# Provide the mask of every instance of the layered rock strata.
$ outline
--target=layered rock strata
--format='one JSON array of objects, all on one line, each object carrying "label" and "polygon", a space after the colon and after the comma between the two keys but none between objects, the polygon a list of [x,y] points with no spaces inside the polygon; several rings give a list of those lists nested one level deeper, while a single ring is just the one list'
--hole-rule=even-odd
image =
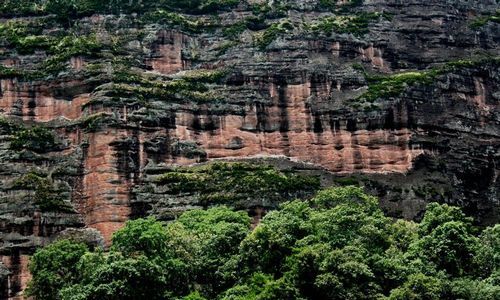
[{"label": "layered rock strata", "polygon": [[[459,205],[484,224],[499,222],[500,75],[499,50],[500,25],[492,21],[477,27],[470,26],[478,17],[490,14],[498,7],[496,1],[415,1],[371,1],[334,13],[318,6],[318,1],[283,1],[289,8],[274,15],[258,16],[261,23],[234,30],[240,21],[248,24],[255,13],[245,2],[233,10],[212,15],[184,16],[189,23],[152,20],[136,14],[124,16],[98,14],[78,20],[70,30],[81,39],[87,39],[99,45],[63,58],[60,69],[48,68],[53,53],[39,48],[26,54],[4,40],[0,50],[0,111],[2,115],[0,143],[0,217],[2,298],[18,299],[29,278],[27,267],[28,256],[69,228],[92,228],[99,231],[89,239],[109,242],[113,233],[128,219],[150,215],[169,220],[187,209],[214,205],[201,199],[199,192],[175,192],[158,182],[158,177],[182,166],[221,160],[243,160],[258,164],[270,164],[282,171],[318,178],[322,185],[360,184],[380,197],[382,206],[390,215],[418,219],[428,202],[437,201]],[[43,126],[55,135],[54,143],[42,149],[11,146],[24,129]],[[281,201],[299,196],[305,198],[312,193],[308,190],[270,200],[266,197],[239,201],[237,205],[258,218]],[[61,202],[59,208],[42,209],[39,185],[18,185],[25,174],[35,174],[40,182],[48,183]],[[329,27],[328,18],[367,18],[367,26],[348,30]],[[41,33],[48,36],[66,29],[48,20]],[[37,22],[45,17],[2,18],[1,22]],[[274,24],[279,31],[269,31]]]}]

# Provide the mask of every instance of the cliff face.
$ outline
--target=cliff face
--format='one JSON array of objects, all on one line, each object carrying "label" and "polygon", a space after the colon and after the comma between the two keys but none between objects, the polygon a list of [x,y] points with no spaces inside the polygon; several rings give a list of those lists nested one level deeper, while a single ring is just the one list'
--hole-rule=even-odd
[{"label": "cliff face", "polygon": [[[168,220],[187,209],[224,203],[249,210],[257,218],[282,200],[308,196],[317,187],[310,181],[289,193],[267,187],[255,195],[241,189],[225,197],[205,197],[206,192],[215,193],[218,182],[207,184],[211,173],[202,168],[203,190],[190,170],[174,168],[218,160],[244,160],[254,164],[272,165],[296,187],[296,178],[316,178],[322,186],[358,183],[380,197],[383,208],[392,215],[418,219],[427,202],[437,201],[457,204],[486,224],[499,221],[499,183],[500,102],[499,24],[488,17],[499,7],[495,0],[467,1],[366,1],[362,4],[340,3],[329,9],[311,1],[248,1],[228,11],[196,16],[164,11],[118,15],[98,14],[74,20],[70,25],[58,23],[49,15],[2,16],[0,66],[0,110],[2,114],[0,144],[0,228],[3,284],[1,297],[15,299],[28,281],[27,258],[34,250],[73,228],[95,228],[107,242],[128,218],[152,215]],[[77,229],[94,241],[99,239],[95,231]],[[199,188],[175,188],[189,183]],[[30,33],[25,27],[42,29]],[[246,167],[245,172],[262,172]]]}]

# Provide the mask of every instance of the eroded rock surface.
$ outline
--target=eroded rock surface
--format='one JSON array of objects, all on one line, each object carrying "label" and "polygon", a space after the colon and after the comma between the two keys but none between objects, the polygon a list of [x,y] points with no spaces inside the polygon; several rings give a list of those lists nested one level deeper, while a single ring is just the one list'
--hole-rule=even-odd
[{"label": "eroded rock surface", "polygon": [[[303,1],[286,1],[288,9],[260,16],[244,1],[236,8],[213,15],[184,16],[188,22],[170,22],[168,18],[151,19],[139,14],[121,15],[95,15],[81,19],[70,29],[86,48],[63,58],[59,65],[50,60],[55,54],[40,47],[27,54],[5,41],[0,47],[0,111],[2,116],[0,142],[0,217],[2,298],[17,299],[28,281],[27,260],[35,249],[76,228],[96,229],[88,239],[109,244],[112,234],[130,218],[153,215],[168,220],[188,209],[213,205],[197,192],[174,192],[157,181],[160,175],[173,171],[176,167],[221,160],[243,160],[257,164],[269,164],[282,171],[318,178],[322,185],[360,184],[380,197],[382,207],[391,215],[417,219],[429,201],[439,201],[459,205],[484,224],[499,222],[500,70],[499,53],[500,25],[494,22],[470,26],[478,17],[493,14],[498,4],[493,0],[469,1],[368,1],[336,13],[320,7],[317,1]],[[310,196],[311,190],[273,197],[238,200],[238,207],[249,210],[256,220],[285,199]],[[13,141],[32,126],[44,126],[55,135],[55,142],[41,149],[33,146],[12,147]],[[324,19],[339,16],[367,18],[366,28],[334,29]],[[64,29],[49,19],[43,26],[42,35],[50,36]],[[2,22],[41,22],[44,17],[14,18],[0,15]],[[57,205],[43,208],[44,193],[57,194]],[[281,29],[266,40],[274,23]],[[22,180],[26,174],[34,174],[35,181]],[[239,22],[248,22],[243,29],[236,28]],[[247,1],[251,4],[266,5],[261,1]]]}]

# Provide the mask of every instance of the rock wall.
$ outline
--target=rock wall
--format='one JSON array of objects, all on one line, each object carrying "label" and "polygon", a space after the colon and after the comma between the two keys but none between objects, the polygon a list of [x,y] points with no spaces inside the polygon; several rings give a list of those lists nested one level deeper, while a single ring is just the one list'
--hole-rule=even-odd
[{"label": "rock wall", "polygon": [[[152,21],[138,14],[124,16],[100,15],[79,19],[70,30],[79,37],[97,40],[100,49],[75,52],[62,60],[62,68],[55,71],[45,67],[55,54],[41,48],[26,54],[2,39],[0,52],[0,111],[3,117],[0,139],[0,217],[2,298],[17,299],[26,285],[28,256],[70,228],[94,228],[101,234],[91,237],[109,244],[112,235],[127,219],[149,215],[169,220],[188,208],[207,207],[195,194],[173,194],[155,180],[173,168],[216,160],[240,160],[274,165],[277,169],[319,177],[323,186],[357,183],[380,197],[382,207],[391,215],[418,219],[428,202],[437,201],[459,205],[484,224],[498,222],[499,216],[500,75],[499,48],[500,26],[493,21],[472,28],[473,21],[496,10],[496,1],[415,1],[368,1],[341,12],[332,12],[318,6],[318,1],[286,1],[288,9],[260,16],[262,24],[247,25],[234,36],[227,32],[256,13],[244,1],[235,9],[212,15],[184,16],[190,23],[174,23],[159,19]],[[52,147],[40,150],[12,148],[12,142],[17,133],[7,123],[25,127],[42,126],[53,131],[57,139]],[[36,186],[17,187],[16,181],[31,172],[51,183],[66,206],[63,211],[44,211],[40,206]],[[371,16],[364,29],[323,31],[324,18],[346,16],[353,17]],[[243,207],[259,217],[278,203],[257,198]],[[292,24],[273,35],[265,46],[260,42],[272,24]],[[42,33],[48,36],[62,30],[61,26],[47,20]],[[382,93],[376,90],[378,81],[384,87],[394,85],[398,92]],[[424,79],[398,81],[394,74],[410,77],[420,73]],[[37,18],[1,19],[2,22],[33,21]]]}]

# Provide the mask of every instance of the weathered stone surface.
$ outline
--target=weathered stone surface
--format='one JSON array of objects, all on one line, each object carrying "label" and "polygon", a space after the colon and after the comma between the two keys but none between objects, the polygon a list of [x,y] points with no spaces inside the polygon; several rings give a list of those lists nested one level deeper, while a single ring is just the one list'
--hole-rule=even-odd
[{"label": "weathered stone surface", "polygon": [[[319,177],[323,186],[358,183],[380,197],[382,207],[391,215],[418,219],[429,201],[439,201],[459,205],[484,224],[499,222],[500,112],[500,65],[499,60],[500,24],[491,22],[475,29],[469,25],[478,17],[495,11],[498,5],[495,0],[467,1],[397,1],[365,0],[362,6],[349,8],[344,14],[358,17],[361,12],[381,14],[369,21],[366,33],[309,31],[310,26],[335,15],[319,5],[317,0],[302,1],[283,1],[290,9],[270,13],[261,24],[252,24],[232,38],[226,29],[254,14],[246,4],[217,15],[184,16],[191,22],[204,25],[173,25],[164,20],[146,21],[139,15],[97,15],[79,20],[74,29],[75,37],[95,36],[101,48],[97,51],[71,56],[60,71],[38,75],[2,74],[0,81],[0,114],[11,122],[23,126],[44,125],[56,134],[56,145],[44,151],[10,149],[12,138],[16,133],[0,123],[0,256],[1,298],[18,298],[29,277],[26,262],[35,249],[63,236],[76,237],[93,245],[109,244],[112,235],[127,219],[149,215],[170,219],[188,209],[208,206],[194,193],[174,194],[155,182],[158,176],[177,167],[217,160],[242,160],[273,165],[281,170]],[[406,82],[398,92],[362,100],[373,86],[373,77],[422,71],[433,73],[429,80]],[[0,44],[0,63],[28,73],[39,68],[49,55],[43,49],[22,55],[15,48]],[[36,186],[16,187],[16,180],[31,172],[50,184],[64,205],[63,210],[43,211],[40,206]],[[264,198],[237,202],[257,219],[278,204]],[[269,25],[286,21],[293,24],[262,47],[256,42]],[[42,32],[49,35],[64,29],[51,23]]]}]

